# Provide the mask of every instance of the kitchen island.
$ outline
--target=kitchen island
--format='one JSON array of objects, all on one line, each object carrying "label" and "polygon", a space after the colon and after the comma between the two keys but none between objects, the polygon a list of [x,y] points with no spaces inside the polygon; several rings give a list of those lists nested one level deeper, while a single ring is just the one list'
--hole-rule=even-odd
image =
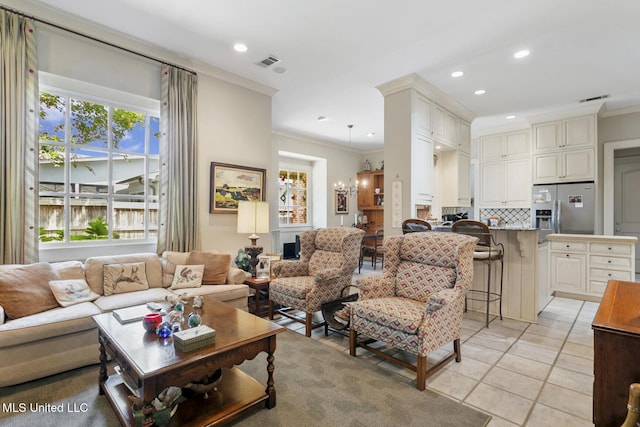
[{"label": "kitchen island", "polygon": [[[503,317],[533,323],[537,323],[537,315],[550,299],[550,292],[548,284],[548,270],[544,250],[539,252],[537,228],[509,226],[499,227],[490,227],[490,231],[496,242],[504,244],[504,276],[502,298],[502,311]],[[488,266],[483,262],[474,262],[474,277],[472,289],[486,291],[487,283]],[[493,262],[491,270],[491,291],[496,292],[500,286],[500,262]],[[487,302],[468,300],[468,309],[474,311],[485,312]],[[499,316],[499,302],[490,302],[490,314]],[[433,231],[449,232],[452,227],[436,226]]]}]

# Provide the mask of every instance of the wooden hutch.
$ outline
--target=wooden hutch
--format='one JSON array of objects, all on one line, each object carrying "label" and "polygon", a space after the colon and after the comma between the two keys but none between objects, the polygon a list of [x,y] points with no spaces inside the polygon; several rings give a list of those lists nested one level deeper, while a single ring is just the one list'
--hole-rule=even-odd
[{"label": "wooden hutch", "polygon": [[367,219],[366,225],[364,228],[367,233],[373,233],[379,229],[383,229],[384,225],[384,170],[377,170],[373,171],[365,171],[357,174],[358,184],[358,208]]}]

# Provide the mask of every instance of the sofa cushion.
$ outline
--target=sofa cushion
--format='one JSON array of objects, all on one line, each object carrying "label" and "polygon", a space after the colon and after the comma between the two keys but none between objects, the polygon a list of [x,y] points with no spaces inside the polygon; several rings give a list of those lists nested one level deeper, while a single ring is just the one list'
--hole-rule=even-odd
[{"label": "sofa cushion", "polygon": [[146,275],[149,284],[149,288],[162,287],[162,269],[159,257],[153,253],[139,253],[135,254],[111,256],[106,256],[90,257],[85,260],[85,273],[87,282],[92,291],[102,295],[104,294],[103,285],[104,278],[103,271],[103,266],[109,264],[140,262],[144,262]]},{"label": "sofa cushion", "polygon": [[202,285],[202,281],[204,268],[204,265],[178,265],[175,272],[173,281],[170,290],[199,287]]},{"label": "sofa cushion", "polygon": [[122,294],[115,294],[108,296],[101,296],[93,302],[102,312],[108,312],[117,309],[131,306],[144,304],[153,301],[164,301],[166,297],[173,294],[169,290],[162,288],[151,288],[146,290],[126,293]]},{"label": "sofa cushion", "polygon": [[62,262],[57,262],[51,263],[52,266],[62,280],[73,279],[85,279],[84,264],[79,261],[64,261]]},{"label": "sofa cushion", "polygon": [[92,302],[86,302],[67,307],[59,307],[44,312],[23,317],[18,319],[12,320],[4,324],[0,325],[0,348],[48,339],[77,332],[96,328],[95,324],[91,318],[93,315],[100,314],[100,310]]},{"label": "sofa cushion", "polygon": [[60,306],[66,307],[80,303],[93,301],[99,297],[99,295],[91,291],[84,279],[69,279],[67,280],[54,280],[49,282],[49,285],[56,299]]},{"label": "sofa cushion", "polygon": [[0,274],[0,305],[4,308],[6,317],[10,319],[16,319],[49,310],[59,306],[49,286],[49,281],[59,279],[58,275],[49,263],[41,262],[4,270]]},{"label": "sofa cushion", "polygon": [[189,254],[187,264],[204,264],[204,271],[202,283],[208,285],[225,284],[229,270],[231,261],[231,255],[222,253],[205,251],[191,251]]},{"label": "sofa cushion", "polygon": [[188,264],[189,252],[184,252],[166,251],[162,253],[161,263],[163,274],[163,286],[168,287],[172,285],[177,265],[184,265]]},{"label": "sofa cushion", "polygon": [[125,293],[149,289],[149,287],[146,275],[145,266],[145,262],[137,262],[135,263],[107,264],[103,266],[104,282],[104,296],[120,293]]}]

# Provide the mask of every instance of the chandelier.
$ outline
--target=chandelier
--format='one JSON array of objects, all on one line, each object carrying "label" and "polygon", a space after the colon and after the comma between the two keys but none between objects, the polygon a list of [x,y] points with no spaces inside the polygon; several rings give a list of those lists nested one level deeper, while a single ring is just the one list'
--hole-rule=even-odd
[{"label": "chandelier", "polygon": [[334,183],[334,191],[340,193],[346,194],[350,196],[357,196],[358,192],[358,188],[359,182],[357,179],[354,186],[350,177],[347,185],[341,181]]}]

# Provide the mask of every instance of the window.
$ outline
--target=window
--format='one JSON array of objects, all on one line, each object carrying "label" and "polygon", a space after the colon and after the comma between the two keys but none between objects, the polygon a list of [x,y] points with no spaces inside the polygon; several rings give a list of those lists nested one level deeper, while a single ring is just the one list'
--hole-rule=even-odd
[{"label": "window", "polygon": [[299,226],[308,225],[308,207],[307,202],[309,199],[308,188],[308,177],[309,175],[307,171],[284,169],[279,169],[279,224],[282,226],[292,225]]},{"label": "window", "polygon": [[113,243],[157,238],[159,138],[159,111],[147,110],[76,94],[70,91],[47,88],[40,93],[39,158],[40,241],[43,245],[59,242],[70,244],[80,241],[99,240]]}]

